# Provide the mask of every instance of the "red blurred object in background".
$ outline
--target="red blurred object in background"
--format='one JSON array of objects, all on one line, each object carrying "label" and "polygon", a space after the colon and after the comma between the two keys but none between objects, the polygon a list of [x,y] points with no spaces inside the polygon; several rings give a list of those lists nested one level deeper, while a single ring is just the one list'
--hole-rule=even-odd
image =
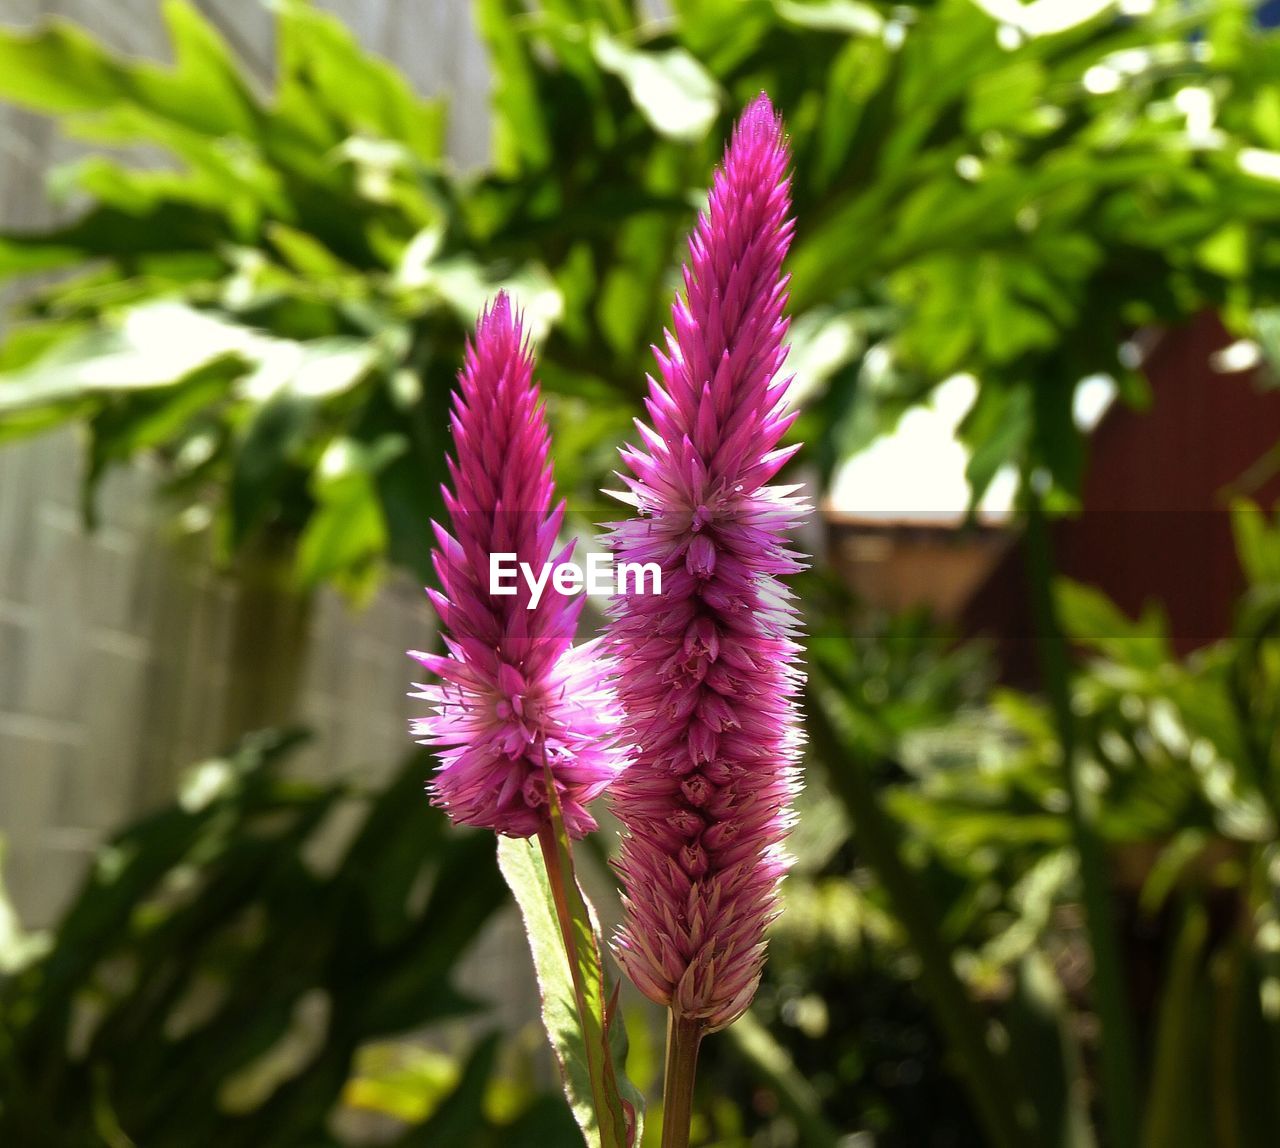
[{"label": "red blurred object in background", "polygon": [[[1225,636],[1230,630],[1235,602],[1244,584],[1233,542],[1229,512],[1232,495],[1241,494],[1269,509],[1280,497],[1280,473],[1259,463],[1280,445],[1280,390],[1263,388],[1253,372],[1222,373],[1210,363],[1213,356],[1234,341],[1214,315],[1204,315],[1186,327],[1161,334],[1142,364],[1154,395],[1150,408],[1141,412],[1116,403],[1091,435],[1080,516],[1056,525],[1056,558],[1062,574],[1102,590],[1126,615],[1137,616],[1148,602],[1158,602],[1165,612],[1176,650],[1182,654]],[[1017,680],[1033,677],[1035,663],[1022,547],[1013,546],[960,613],[962,632],[993,635],[1003,651],[1007,677]]]}]

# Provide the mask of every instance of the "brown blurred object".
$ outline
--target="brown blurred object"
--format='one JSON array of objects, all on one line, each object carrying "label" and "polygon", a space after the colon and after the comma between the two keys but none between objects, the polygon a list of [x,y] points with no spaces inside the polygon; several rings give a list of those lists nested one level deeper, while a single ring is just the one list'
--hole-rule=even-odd
[{"label": "brown blurred object", "polygon": [[[1091,435],[1082,498],[1084,512],[1055,526],[1056,554],[1060,573],[1100,589],[1131,617],[1155,600],[1165,612],[1176,650],[1181,654],[1226,636],[1244,579],[1234,549],[1229,512],[1232,497],[1245,496],[1269,509],[1280,499],[1280,389],[1267,389],[1258,370],[1224,373],[1214,368],[1210,358],[1234,341],[1215,315],[1204,314],[1187,326],[1152,338],[1143,366],[1154,396],[1150,409],[1138,411],[1116,402]],[[1032,680],[1035,661],[1022,546],[1000,527],[865,518],[826,512],[832,564],[868,604],[894,610],[923,605],[942,620],[956,622],[964,635],[986,634],[997,640],[1009,680]]]},{"label": "brown blurred object", "polygon": [[978,589],[989,579],[1009,549],[1012,537],[1007,529],[993,526],[959,527],[949,522],[903,521],[830,510],[825,513],[830,561],[845,583],[864,601],[893,612],[923,606],[943,622],[956,622]]}]

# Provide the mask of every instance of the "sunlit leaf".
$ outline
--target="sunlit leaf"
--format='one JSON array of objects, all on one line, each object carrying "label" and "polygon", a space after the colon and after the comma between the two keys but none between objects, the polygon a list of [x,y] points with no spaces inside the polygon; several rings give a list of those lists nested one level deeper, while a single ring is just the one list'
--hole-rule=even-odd
[{"label": "sunlit leaf", "polygon": [[701,138],[714,122],[720,107],[719,89],[714,79],[693,55],[682,49],[650,50],[634,49],[601,30],[592,37],[592,49],[601,68],[619,77],[627,87],[633,101],[653,129],[660,134],[676,140],[696,140]]}]

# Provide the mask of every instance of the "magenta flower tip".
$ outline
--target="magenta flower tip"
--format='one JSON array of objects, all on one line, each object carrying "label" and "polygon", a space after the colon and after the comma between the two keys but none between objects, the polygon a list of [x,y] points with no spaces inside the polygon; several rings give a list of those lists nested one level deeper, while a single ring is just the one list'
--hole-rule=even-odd
[{"label": "magenta flower tip", "polygon": [[617,599],[609,638],[620,667],[619,694],[635,758],[612,788],[612,804],[626,831],[618,867],[625,886],[625,920],[614,945],[618,961],[643,993],[710,1032],[728,1025],[748,1007],[762,974],[766,927],[778,910],[778,886],[788,864],[782,841],[790,824],[801,742],[797,698],[801,682],[796,613],[782,579],[803,565],[785,539],[803,509],[793,489],[767,485],[795,449],[778,447],[794,416],[786,409],[784,258],[790,242],[788,155],[782,124],[763,94],[741,116],[690,241],[684,295],[676,298],[665,350],[655,349],[661,381],[651,378],[640,445],[623,449],[628,495],[641,517],[615,525],[611,538],[616,561],[659,563],[663,595]]},{"label": "magenta flower tip", "polygon": [[775,112],[772,102],[766,92],[761,91],[754,100],[745,107],[735,128],[734,141],[739,148],[746,146],[746,140],[760,140],[768,144],[775,144],[781,141],[783,134],[783,125],[781,117]]},{"label": "magenta flower tip", "polygon": [[564,505],[555,505],[545,414],[533,378],[533,356],[506,293],[499,293],[479,319],[474,341],[468,345],[450,416],[455,445],[444,496],[449,528],[433,523],[437,543],[432,556],[441,589],[427,591],[443,625],[446,655],[412,653],[435,680],[413,694],[431,704],[431,713],[411,723],[414,735],[437,750],[439,766],[429,787],[432,799],[456,821],[513,836],[532,836],[549,823],[548,766],[568,832],[578,838],[596,827],[585,807],[613,780],[621,764],[616,746],[618,714],[610,685],[611,666],[594,642],[575,649],[572,643],[583,599],[547,592],[534,607],[527,587],[518,583],[514,595],[490,594],[490,555],[506,552],[535,569],[568,556],[556,546]]}]

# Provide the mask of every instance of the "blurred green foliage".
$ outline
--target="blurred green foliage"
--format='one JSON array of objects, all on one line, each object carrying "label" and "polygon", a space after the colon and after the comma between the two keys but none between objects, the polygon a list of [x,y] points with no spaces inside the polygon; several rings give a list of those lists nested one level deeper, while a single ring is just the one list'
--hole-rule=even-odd
[{"label": "blurred green foliage", "polygon": [[[298,579],[366,591],[387,560],[427,575],[425,516],[437,506],[448,389],[477,306],[502,283],[513,288],[542,344],[539,369],[554,403],[561,486],[588,506],[636,407],[674,285],[676,258],[725,128],[746,97],[766,87],[786,115],[794,153],[793,362],[809,414],[797,430],[826,474],[950,372],[972,370],[982,387],[964,427],[976,497],[1003,462],[1046,470],[1058,501],[1071,502],[1083,455],[1069,412],[1079,379],[1106,372],[1137,402],[1146,391],[1119,351],[1132,328],[1216,307],[1242,332],[1274,298],[1280,248],[1269,232],[1280,210],[1270,158],[1280,147],[1280,67],[1274,38],[1252,29],[1243,2],[1162,0],[1123,20],[1108,6],[1054,34],[1029,35],[968,0],[889,6],[850,0],[682,0],[668,20],[642,21],[627,0],[568,0],[527,10],[521,0],[476,0],[494,74],[492,165],[459,173],[443,157],[444,104],[419,99],[388,64],[363,52],[337,20],[298,0],[278,3],[276,80],[263,97],[210,25],[184,0],[166,0],[174,67],[116,58],[71,24],[0,36],[0,96],[56,117],[69,133],[99,150],[58,173],[54,187],[91,205],[70,225],[0,237],[0,276],[57,268],[65,274],[30,298],[0,357],[0,435],[13,438],[73,419],[90,428],[85,504],[105,468],[145,450],[165,458],[175,496],[216,512],[216,538],[228,556],[268,527],[298,538]],[[124,144],[156,148],[165,162],[145,166],[111,156]]]},{"label": "blurred green foliage", "polygon": [[[1095,590],[1064,580],[1057,589],[1067,635],[1086,658],[1071,695],[1082,741],[1080,766],[1094,806],[1090,812],[1106,850],[1115,911],[1122,922],[1129,995],[1141,1035],[1143,1145],[1264,1145],[1274,1141],[1280,1113],[1267,1082],[1280,1068],[1280,985],[1276,787],[1280,772],[1280,615],[1278,611],[1280,520],[1244,502],[1236,507],[1237,542],[1249,579],[1232,636],[1179,660],[1157,608],[1132,621]],[[770,967],[783,1025],[798,1060],[813,1057],[815,1083],[841,1098],[831,1041],[841,1035],[850,1057],[861,1054],[856,1028],[806,1020],[799,1000],[828,1011],[841,996],[826,978],[837,953],[913,981],[929,954],[907,946],[894,924],[904,906],[859,848],[860,833],[888,817],[922,895],[946,910],[935,919],[938,945],[1011,1051],[1004,1066],[1023,1076],[1020,1088],[1035,1104],[1034,1143],[1085,1144],[1107,1141],[1095,1124],[1096,1098],[1079,1087],[1098,1055],[1097,1032],[1088,1024],[1090,968],[1058,739],[1043,700],[1003,687],[957,696],[956,659],[982,658],[972,647],[949,652],[921,633],[909,678],[893,672],[899,641],[858,638],[827,623],[815,636],[811,674],[821,686],[816,705],[835,706],[842,753],[824,763],[858,830],[849,839],[852,856],[811,874],[801,860]],[[885,1143],[986,1143],[982,1138],[908,1134],[898,1111]],[[916,1033],[916,1046],[898,1054],[923,1081],[934,1048]],[[879,792],[873,809],[865,791],[841,782],[852,771],[871,775]],[[981,683],[981,671],[959,680]]]},{"label": "blurred green foliage", "polygon": [[[974,497],[1010,462],[1052,507],[1073,505],[1085,459],[1071,404],[1082,377],[1111,374],[1131,403],[1148,400],[1124,341],[1137,328],[1216,308],[1234,330],[1274,349],[1280,256],[1280,39],[1255,29],[1243,0],[1107,5],[1059,30],[1033,34],[969,1],[672,0],[670,19],[643,21],[629,0],[475,0],[494,75],[492,163],[461,173],[444,157],[445,111],[302,0],[279,1],[273,90],[265,96],[192,4],[168,0],[174,67],[117,58],[71,24],[0,36],[0,97],[47,114],[96,151],[56,175],[52,187],[88,209],[51,232],[0,235],[0,277],[58,272],[27,297],[0,353],[0,442],[72,421],[88,429],[85,510],[104,471],[144,453],[160,456],[183,524],[209,528],[228,559],[269,531],[292,541],[297,583],[367,594],[388,564],[425,576],[452,379],[476,309],[501,284],[515,291],[535,333],[556,436],[558,481],[578,507],[589,508],[642,396],[685,234],[727,126],[744,100],[765,87],[786,115],[795,156],[792,363],[805,412],[796,428],[821,481],[951,372],[973,372],[980,394],[964,425]],[[847,1130],[871,1130],[884,1145],[1114,1143],[1097,1097],[1099,1040],[1060,732],[1042,700],[993,687],[990,659],[912,618],[850,630],[848,601],[810,583],[814,777],[795,842],[799,859],[756,1014],[707,1047],[699,1135],[719,1145],[829,1144]],[[413,794],[428,766],[417,760],[370,807],[337,866],[316,871],[308,842],[350,792],[286,780],[273,766],[285,744],[253,743],[107,849],[46,953],[1,917],[0,1138],[24,1144],[325,1144],[341,1100],[394,1115],[403,1144],[574,1143],[564,1106],[496,1072],[497,1045],[479,1036],[464,1063],[377,1043],[476,1006],[448,989],[451,971],[502,896],[489,847],[446,833]],[[1232,640],[1177,660],[1157,611],[1130,621],[1088,587],[1060,586],[1056,605],[1085,662],[1069,685],[1078,743],[1073,763],[1106,857],[1140,1043],[1142,1142],[1152,1148],[1271,1145],[1280,1126],[1271,1080],[1279,1067],[1280,529],[1241,506],[1237,534],[1250,583]],[[110,152],[122,144],[151,148],[146,165]]]},{"label": "blurred green foliage", "polygon": [[386,788],[375,794],[293,780],[281,769],[298,733],[255,735],[233,754],[193,766],[175,803],[123,831],[104,848],[44,954],[30,951],[6,969],[0,992],[0,1142],[32,1148],[89,1144],[167,1146],[336,1144],[330,1123],[345,1093],[351,1110],[362,1108],[417,1118],[396,1144],[575,1143],[576,1133],[558,1097],[550,1104],[506,1085],[504,1095],[492,1096],[496,1037],[481,1037],[460,1070],[438,1068],[412,1089],[417,1107],[396,1106],[394,1091],[413,1064],[377,1071],[378,1042],[479,1013],[483,1004],[455,987],[456,974],[480,931],[506,898],[488,834],[457,832],[418,799],[428,763],[415,753]]}]

